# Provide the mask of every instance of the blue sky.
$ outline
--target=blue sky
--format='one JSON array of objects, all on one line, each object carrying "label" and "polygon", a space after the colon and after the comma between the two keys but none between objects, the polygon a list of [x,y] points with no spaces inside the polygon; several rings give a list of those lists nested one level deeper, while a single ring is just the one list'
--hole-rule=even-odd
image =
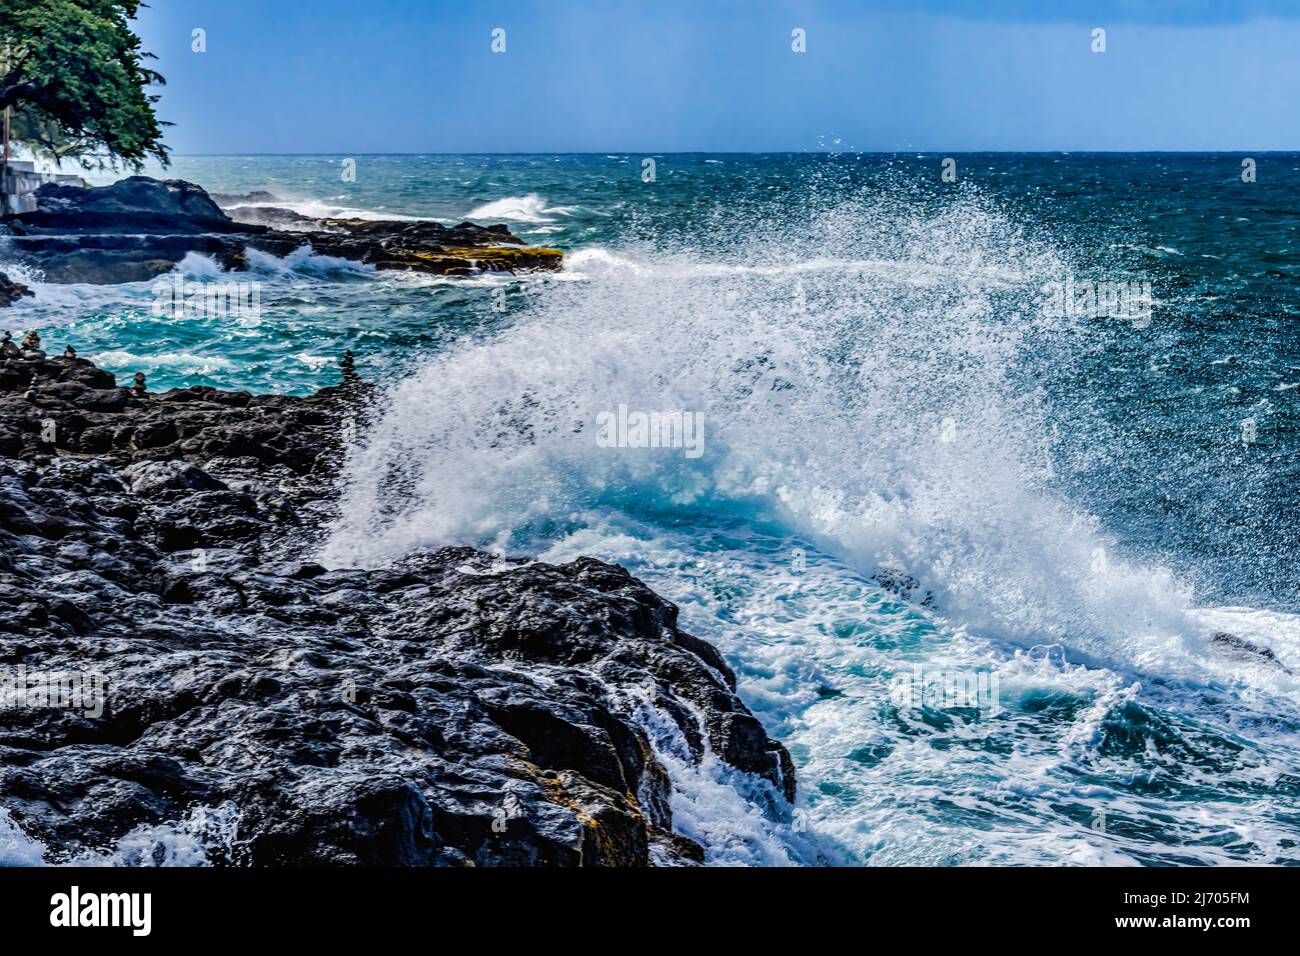
[{"label": "blue sky", "polygon": [[[177,153],[550,152],[793,151],[844,148],[875,151],[1300,149],[1300,0],[801,0],[155,0],[136,25],[167,81],[158,112],[173,123],[167,141]],[[806,53],[791,52],[791,30],[806,30]],[[1092,29],[1106,30],[1106,53],[1092,52]],[[194,28],[206,30],[207,52],[190,50]],[[506,53],[493,54],[491,31],[505,29]]]}]

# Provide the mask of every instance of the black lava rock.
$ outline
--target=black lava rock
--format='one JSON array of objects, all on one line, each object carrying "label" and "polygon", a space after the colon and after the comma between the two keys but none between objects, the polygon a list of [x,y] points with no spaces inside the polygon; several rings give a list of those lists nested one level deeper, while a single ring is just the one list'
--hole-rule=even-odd
[{"label": "black lava rock", "polygon": [[[714,647],[678,629],[677,610],[621,568],[585,558],[563,565],[497,560],[467,548],[420,552],[383,569],[326,568],[310,560],[312,532],[328,514],[344,416],[364,418],[369,388],[328,389],[309,397],[260,396],[202,388],[135,394],[83,359],[13,360],[0,374],[0,673],[96,675],[105,692],[76,706],[0,707],[0,807],[57,862],[132,852],[151,860],[166,852],[159,831],[199,836],[210,863],[267,865],[639,865],[701,862],[704,849],[673,830],[671,783],[645,722],[647,712],[674,724],[696,762],[710,750],[752,779],[776,813],[795,795],[792,761],[736,697],[734,676]],[[39,383],[35,401],[23,397],[34,373]]]}]

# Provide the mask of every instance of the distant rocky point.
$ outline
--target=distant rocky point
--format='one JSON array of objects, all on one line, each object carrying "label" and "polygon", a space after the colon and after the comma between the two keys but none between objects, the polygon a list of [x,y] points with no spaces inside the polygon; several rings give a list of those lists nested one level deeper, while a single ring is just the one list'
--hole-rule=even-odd
[{"label": "distant rocky point", "polygon": [[211,198],[220,206],[224,208],[241,205],[251,205],[269,203],[278,203],[284,201],[280,198],[265,190],[257,190],[242,194],[234,194],[214,193],[210,194]]},{"label": "distant rocky point", "polygon": [[320,255],[338,256],[386,270],[416,271],[444,275],[469,275],[478,271],[523,272],[560,269],[564,255],[559,250],[526,246],[503,225],[482,226],[467,222],[451,227],[432,222],[313,219],[282,208],[263,205],[277,200],[266,192],[219,197],[249,221],[233,218],[199,186],[184,181],[134,176],[108,186],[89,188],[53,182],[35,191],[36,209],[3,218],[19,260],[42,271],[47,282],[107,284],[147,280],[169,271],[190,252],[209,255],[227,269],[244,269],[246,249],[255,249],[282,257],[307,244]]}]

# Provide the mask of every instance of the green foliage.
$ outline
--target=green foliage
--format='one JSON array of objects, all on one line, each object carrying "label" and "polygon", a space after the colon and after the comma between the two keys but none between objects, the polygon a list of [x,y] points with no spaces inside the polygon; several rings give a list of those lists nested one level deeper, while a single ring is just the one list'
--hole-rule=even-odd
[{"label": "green foliage", "polygon": [[146,92],[146,86],[163,84],[163,77],[143,64],[153,56],[144,52],[129,25],[141,5],[140,0],[1,0],[0,5],[0,107],[13,106],[12,136],[40,153],[58,159],[73,158],[86,168],[125,165],[138,171],[149,156],[168,164],[168,152],[162,144],[162,125],[153,112],[157,96]]}]

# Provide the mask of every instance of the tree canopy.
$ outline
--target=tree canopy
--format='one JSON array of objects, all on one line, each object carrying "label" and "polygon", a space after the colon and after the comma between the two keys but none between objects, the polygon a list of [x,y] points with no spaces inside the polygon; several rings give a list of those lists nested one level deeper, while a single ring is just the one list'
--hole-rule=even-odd
[{"label": "tree canopy", "polygon": [[138,171],[150,156],[167,165],[169,152],[162,143],[162,126],[153,109],[158,97],[147,92],[147,86],[164,84],[163,76],[143,64],[153,56],[143,51],[129,25],[141,5],[140,0],[4,0],[0,5],[0,108],[13,107],[12,138],[55,160],[75,159],[85,167],[117,166],[118,161]]}]

